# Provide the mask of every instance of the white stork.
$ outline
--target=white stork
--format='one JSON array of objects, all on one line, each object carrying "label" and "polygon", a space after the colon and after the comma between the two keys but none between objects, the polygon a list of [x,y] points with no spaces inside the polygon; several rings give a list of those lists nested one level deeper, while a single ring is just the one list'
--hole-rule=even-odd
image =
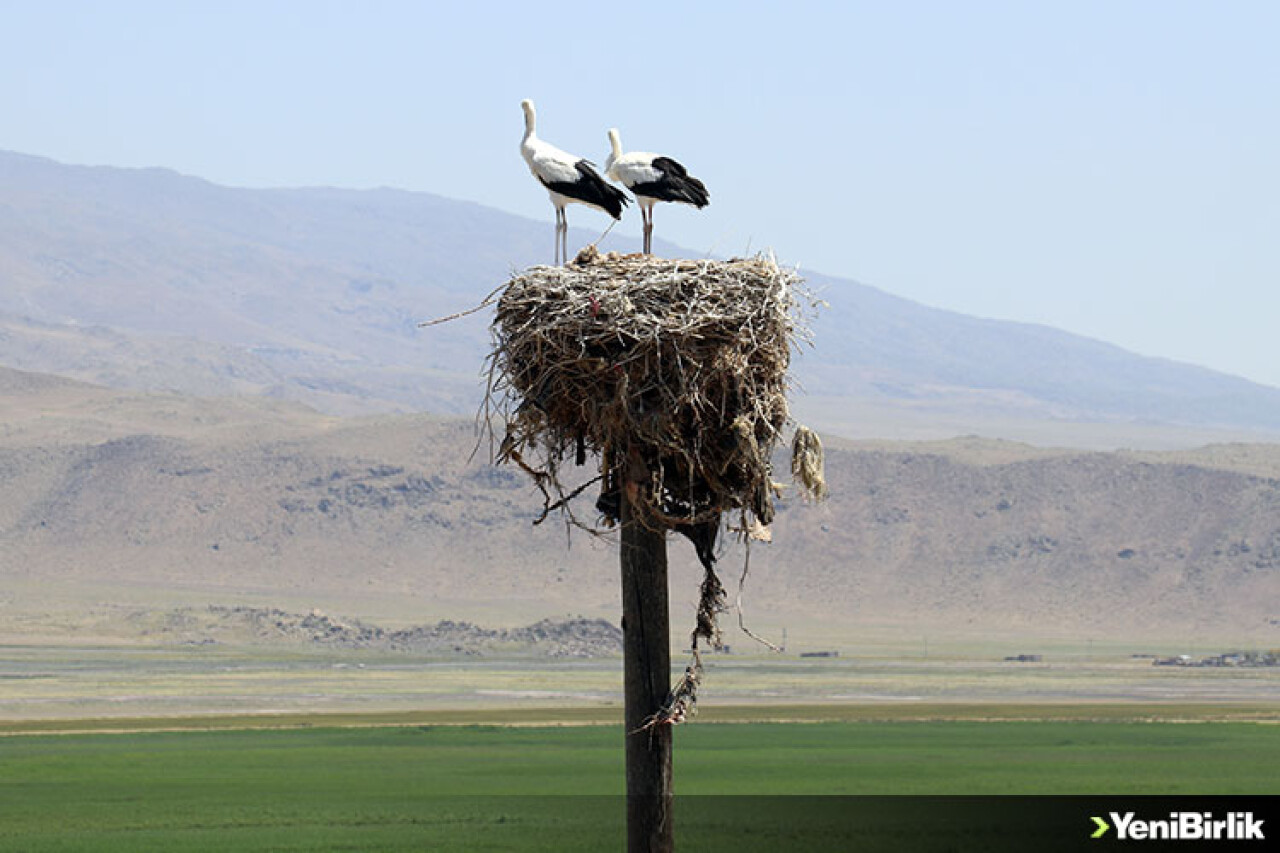
[{"label": "white stork", "polygon": [[611,149],[604,168],[608,177],[624,186],[633,193],[641,209],[643,222],[644,252],[650,255],[653,224],[653,206],[660,201],[684,203],[700,209],[709,204],[709,194],[703,182],[690,175],[682,164],[668,157],[646,152],[623,153],[617,128],[608,131]]},{"label": "white stork", "polygon": [[615,220],[621,219],[622,209],[629,202],[624,193],[604,180],[589,161],[563,151],[536,137],[536,114],[533,102],[527,99],[521,102],[525,120],[525,132],[521,145],[521,152],[531,172],[546,189],[556,210],[556,264],[567,263],[567,221],[564,208],[570,203],[581,203],[607,213]]}]

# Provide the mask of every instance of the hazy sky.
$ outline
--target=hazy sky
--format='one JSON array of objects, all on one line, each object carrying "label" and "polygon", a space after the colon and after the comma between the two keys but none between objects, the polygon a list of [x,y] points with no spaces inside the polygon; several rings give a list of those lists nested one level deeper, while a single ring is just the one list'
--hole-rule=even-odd
[{"label": "hazy sky", "polygon": [[[164,167],[236,186],[392,186],[470,200],[547,221],[550,261],[552,208],[519,157],[522,97],[537,101],[541,137],[603,164],[609,126],[619,126],[625,147],[675,155],[710,186],[713,204],[702,212],[665,206],[656,213],[656,234],[699,253],[733,254],[771,246],[784,262],[861,281],[921,302],[981,316],[1046,323],[1148,354],[1190,361],[1280,386],[1280,4],[1272,0],[996,2],[607,3],[270,2],[0,0],[0,147],[72,163]],[[575,206],[570,224],[603,230],[605,216]],[[617,230],[639,235],[635,212]]]}]

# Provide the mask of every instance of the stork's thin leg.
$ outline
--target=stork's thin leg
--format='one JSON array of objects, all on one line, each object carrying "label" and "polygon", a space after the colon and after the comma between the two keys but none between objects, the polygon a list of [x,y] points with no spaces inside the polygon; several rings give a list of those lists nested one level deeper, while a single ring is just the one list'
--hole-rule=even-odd
[{"label": "stork's thin leg", "polygon": [[562,247],[564,243],[564,235],[567,229],[567,225],[564,208],[557,208],[556,213],[556,230],[555,259],[554,261],[555,265],[559,265],[565,260],[564,255],[565,251]]},{"label": "stork's thin leg", "polygon": [[562,210],[561,241],[561,261],[565,266],[569,263],[567,251],[567,233],[568,229],[567,218],[567,213]]},{"label": "stork's thin leg", "polygon": [[652,222],[653,208],[642,209],[642,217],[644,241],[644,253],[648,255],[652,255],[651,242],[651,238],[653,226]]}]

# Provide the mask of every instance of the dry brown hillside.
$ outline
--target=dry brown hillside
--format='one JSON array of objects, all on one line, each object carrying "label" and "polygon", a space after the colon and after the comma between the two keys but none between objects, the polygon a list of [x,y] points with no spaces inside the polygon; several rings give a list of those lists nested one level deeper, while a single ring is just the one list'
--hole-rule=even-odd
[{"label": "dry brown hillside", "polygon": [[[0,633],[57,635],[91,622],[100,633],[112,609],[249,605],[307,612],[313,607],[394,628],[448,618],[506,627],[572,614],[617,618],[616,554],[611,540],[596,541],[553,518],[532,527],[541,502],[520,472],[492,467],[470,421],[410,416],[345,421],[262,400],[208,400],[119,392],[28,374],[0,370]],[[1276,647],[1280,638],[1280,448],[1258,445],[1216,447],[1174,455],[1085,453],[971,439],[944,442],[856,444],[831,441],[826,464],[832,499],[816,507],[784,499],[770,546],[754,546],[747,603],[759,626],[820,626],[820,633],[854,639],[864,632],[941,636],[949,632],[1189,639]],[[674,626],[691,621],[696,585],[693,554],[684,540],[672,539]],[[721,556],[723,575],[733,591],[744,553],[733,544]]]}]

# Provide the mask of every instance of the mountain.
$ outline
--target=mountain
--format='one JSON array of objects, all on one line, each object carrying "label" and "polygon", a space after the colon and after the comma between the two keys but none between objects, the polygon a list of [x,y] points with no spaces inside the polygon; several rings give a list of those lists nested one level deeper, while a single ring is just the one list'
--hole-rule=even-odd
[{"label": "mountain", "polygon": [[[120,630],[120,614],[218,606],[329,612],[394,628],[456,618],[498,628],[576,613],[616,621],[619,614],[616,541],[569,530],[558,516],[534,526],[543,501],[521,471],[488,464],[488,446],[469,420],[418,415],[336,418],[268,399],[217,400],[110,390],[58,378],[0,369],[0,614],[0,633],[10,637],[84,637],[87,630]],[[1226,445],[1178,453],[1087,453],[976,439],[923,443],[830,441],[826,460],[831,499],[820,506],[782,499],[771,545],[754,545],[744,601],[751,626],[775,633],[787,626],[794,642],[871,642],[869,638],[968,637],[1088,637],[1135,641],[1220,642],[1265,649],[1280,645],[1280,450],[1273,445]],[[699,579],[697,562],[688,544],[676,536],[671,543],[673,632],[691,629]],[[741,545],[728,545],[721,553],[719,570],[732,595],[745,557]],[[577,509],[591,523],[590,496]]]},{"label": "mountain", "polygon": [[[488,344],[485,312],[424,329],[417,323],[472,308],[518,269],[548,261],[552,226],[436,195],[390,190],[236,189],[163,170],[69,166],[36,157],[0,152],[0,365],[64,375],[115,387],[219,395],[247,393],[301,402],[335,414],[420,411],[472,414],[483,393],[482,367]],[[1042,326],[979,319],[923,306],[859,283],[806,272],[809,285],[828,304],[813,320],[814,346],[797,357],[798,413],[820,428],[852,436],[940,436],[975,433],[1081,445],[1187,444],[1225,435],[1273,438],[1280,434],[1280,390],[1181,363],[1136,356],[1116,347]],[[605,249],[634,250],[634,242],[610,236]],[[579,229],[569,241],[582,246],[598,235]],[[660,255],[688,254],[669,244],[658,244]]]}]

